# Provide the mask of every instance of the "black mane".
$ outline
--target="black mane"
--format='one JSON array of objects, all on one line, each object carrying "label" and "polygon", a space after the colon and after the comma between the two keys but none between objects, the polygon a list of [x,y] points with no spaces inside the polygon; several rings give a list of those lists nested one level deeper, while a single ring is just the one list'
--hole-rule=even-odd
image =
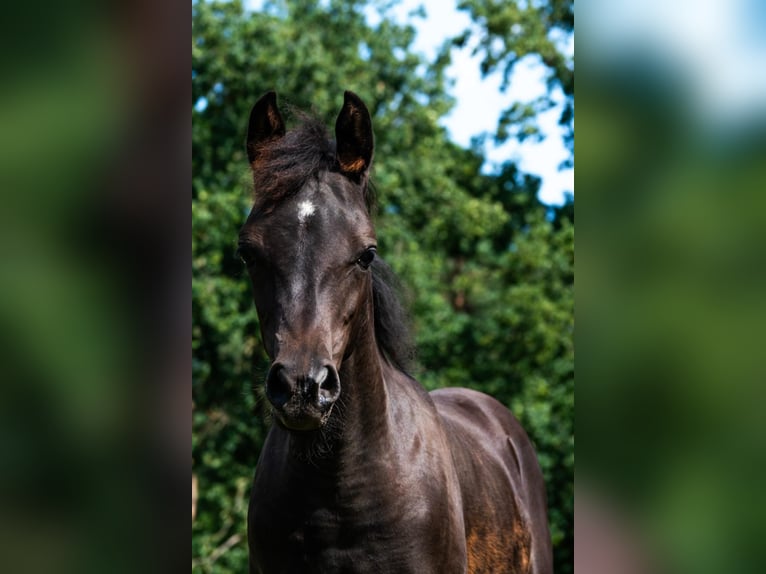
[{"label": "black mane", "polygon": [[388,265],[378,257],[372,263],[373,291],[374,325],[376,341],[379,349],[386,359],[396,368],[404,372],[409,371],[414,352],[409,325],[409,317],[402,303],[400,293],[400,286],[398,280]]},{"label": "black mane", "polygon": [[[285,199],[296,193],[312,178],[324,171],[340,171],[336,153],[336,142],[331,137],[323,122],[319,118],[294,109],[293,114],[299,121],[298,125],[279,138],[265,141],[257,147],[257,160],[252,164],[255,196],[255,207],[257,211],[268,210]],[[359,183],[369,212],[374,204],[374,194],[366,177]]]}]

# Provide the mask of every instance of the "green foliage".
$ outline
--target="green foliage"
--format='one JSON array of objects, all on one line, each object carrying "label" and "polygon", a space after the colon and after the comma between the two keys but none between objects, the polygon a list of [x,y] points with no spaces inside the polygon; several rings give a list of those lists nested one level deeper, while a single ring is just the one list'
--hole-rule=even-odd
[{"label": "green foliage", "polygon": [[526,58],[536,58],[547,70],[548,94],[528,103],[514,102],[501,115],[496,135],[497,140],[504,141],[512,135],[521,141],[529,137],[542,138],[534,118],[539,114],[556,105],[551,93],[555,87],[561,90],[564,100],[559,122],[567,130],[564,139],[572,155],[574,143],[574,61],[566,46],[574,32],[574,0],[544,0],[533,2],[498,0],[460,0],[457,7],[468,12],[477,27],[464,33],[454,41],[457,46],[463,46],[473,38],[473,53],[481,56],[481,70],[484,75],[500,71],[502,77],[501,90],[505,91],[510,84],[513,70],[517,63]]},{"label": "green foliage", "polygon": [[[238,231],[251,204],[244,139],[249,108],[265,90],[277,89],[281,102],[316,111],[332,125],[345,88],[356,91],[371,109],[376,135],[376,160],[373,175],[380,206],[377,220],[379,251],[401,278],[409,300],[418,350],[416,376],[429,388],[451,385],[469,386],[492,394],[515,412],[535,442],[546,479],[558,572],[571,571],[573,523],[573,206],[553,210],[536,201],[539,182],[508,164],[497,174],[482,174],[482,156],[452,144],[438,122],[451,108],[444,77],[449,51],[428,62],[410,51],[415,30],[392,22],[384,3],[333,0],[323,3],[294,0],[267,3],[259,14],[247,14],[239,2],[193,3],[192,63],[193,175],[192,203],[193,327],[193,470],[199,481],[198,513],[192,531],[193,572],[241,572],[246,569],[246,510],[249,485],[269,422],[259,386],[268,367],[246,276],[234,255]],[[373,27],[367,25],[362,12],[375,5],[383,18]]]}]

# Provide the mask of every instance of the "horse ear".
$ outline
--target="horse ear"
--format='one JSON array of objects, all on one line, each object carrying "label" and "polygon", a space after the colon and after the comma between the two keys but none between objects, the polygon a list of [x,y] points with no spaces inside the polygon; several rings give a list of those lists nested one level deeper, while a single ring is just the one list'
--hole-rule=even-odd
[{"label": "horse ear", "polygon": [[374,145],[371,118],[368,110],[360,98],[352,92],[344,91],[344,104],[336,121],[335,129],[337,145],[337,157],[341,171],[347,175],[357,178],[368,170],[372,160]]},{"label": "horse ear", "polygon": [[283,120],[277,107],[277,97],[276,92],[270,91],[263,95],[256,103],[252,109],[250,114],[246,146],[249,160],[251,164],[255,161],[258,153],[258,146],[269,139],[281,137],[285,134],[285,128]]}]

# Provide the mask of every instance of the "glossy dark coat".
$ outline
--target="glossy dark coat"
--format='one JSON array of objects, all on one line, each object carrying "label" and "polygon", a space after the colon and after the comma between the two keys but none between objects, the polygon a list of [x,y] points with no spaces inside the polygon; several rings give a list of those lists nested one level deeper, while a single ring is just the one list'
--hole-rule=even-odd
[{"label": "glossy dark coat", "polygon": [[255,183],[256,203],[240,234],[239,249],[250,273],[265,348],[273,362],[266,381],[266,394],[274,408],[274,421],[259,460],[251,495],[248,522],[251,573],[459,573],[552,572],[552,563],[543,480],[530,440],[508,409],[487,395],[459,387],[428,393],[404,371],[406,332],[399,307],[385,278],[385,265],[375,256],[376,237],[369,213],[371,201],[367,180],[374,150],[370,115],[358,96],[346,91],[333,142],[316,121],[306,118],[299,129],[287,132],[272,92],[261,98],[251,112],[247,148]]}]

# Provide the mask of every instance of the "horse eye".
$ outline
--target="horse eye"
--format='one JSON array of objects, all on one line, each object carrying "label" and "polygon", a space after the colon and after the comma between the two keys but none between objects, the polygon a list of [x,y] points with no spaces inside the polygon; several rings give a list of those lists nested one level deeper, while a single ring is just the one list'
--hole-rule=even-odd
[{"label": "horse eye", "polygon": [[253,254],[251,250],[247,248],[243,247],[239,247],[236,252],[235,255],[241,259],[248,268],[252,267],[255,263],[255,259]]},{"label": "horse eye", "polygon": [[370,247],[363,252],[359,257],[356,262],[362,269],[368,269],[372,263],[375,258],[376,254],[376,247]]}]

